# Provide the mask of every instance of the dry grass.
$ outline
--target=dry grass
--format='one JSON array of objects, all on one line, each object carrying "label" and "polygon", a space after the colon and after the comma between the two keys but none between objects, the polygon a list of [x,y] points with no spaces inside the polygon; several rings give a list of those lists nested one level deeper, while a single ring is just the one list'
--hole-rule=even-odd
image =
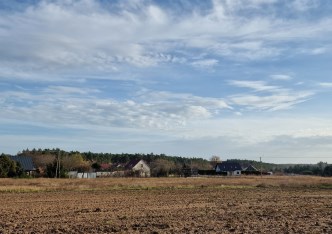
[{"label": "dry grass", "polygon": [[328,188],[332,188],[332,178],[317,177],[311,176],[266,176],[262,177],[252,176],[240,177],[204,177],[182,178],[109,178],[87,179],[50,179],[46,178],[26,179],[0,179],[0,192],[30,192],[53,191],[69,191],[92,190],[110,190],[153,189],[175,189],[208,188],[224,188],[259,187],[307,187]]}]

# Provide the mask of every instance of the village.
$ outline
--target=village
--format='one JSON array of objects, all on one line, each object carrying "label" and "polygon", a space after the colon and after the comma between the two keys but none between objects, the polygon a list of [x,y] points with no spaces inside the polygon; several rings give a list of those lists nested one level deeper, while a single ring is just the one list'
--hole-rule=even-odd
[{"label": "village", "polygon": [[[50,163],[44,169],[38,162],[34,162],[33,157],[25,156],[8,156],[9,159],[17,163],[25,173],[23,174],[33,177],[39,177],[45,175],[44,177],[53,177],[58,178],[62,177],[67,178],[81,178],[79,179],[114,177],[149,177],[153,176],[151,167],[144,159],[135,159],[131,160],[127,163],[91,163],[91,167],[76,167],[76,170],[70,168],[75,168],[75,166],[68,167],[67,171],[63,170],[64,166],[60,164],[65,163],[65,162],[59,158],[55,158],[54,164],[53,168]],[[253,175],[270,175],[273,173],[259,170],[255,166],[251,165],[244,168],[238,162],[228,161],[217,161],[212,162],[211,169],[202,169],[185,164],[184,163],[178,174],[166,174],[171,177],[178,176],[182,177],[203,176],[230,176]],[[44,172],[48,170],[48,174]],[[158,166],[164,166],[163,164]]]},{"label": "village", "polygon": [[101,153],[70,151],[66,151],[59,149],[27,149],[17,153],[15,156],[3,154],[0,155],[0,177],[14,177],[18,178],[22,177],[43,178],[94,178],[117,177],[215,177],[222,176],[226,177],[255,176],[280,175],[301,175],[332,176],[332,165],[325,162],[319,162],[316,164],[279,164],[263,162],[259,156],[259,161],[242,159],[228,159],[224,157],[213,155],[207,159],[196,157],[183,157],[150,153],[146,154],[138,153],[131,154],[127,153]]}]

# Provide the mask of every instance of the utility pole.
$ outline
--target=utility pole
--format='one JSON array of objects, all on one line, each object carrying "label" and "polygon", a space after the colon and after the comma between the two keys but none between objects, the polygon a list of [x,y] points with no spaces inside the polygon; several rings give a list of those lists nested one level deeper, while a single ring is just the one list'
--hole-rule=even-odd
[{"label": "utility pole", "polygon": [[55,178],[57,178],[58,168],[58,155],[57,153],[56,160],[56,167],[55,174]]},{"label": "utility pole", "polygon": [[60,178],[60,174],[61,168],[60,170],[61,167],[60,162],[61,164],[60,155],[60,149],[58,152],[58,178]]},{"label": "utility pole", "polygon": [[58,150],[56,162],[56,165],[55,178],[60,178],[60,150]]},{"label": "utility pole", "polygon": [[262,161],[260,156],[260,169],[261,179],[262,177]]}]

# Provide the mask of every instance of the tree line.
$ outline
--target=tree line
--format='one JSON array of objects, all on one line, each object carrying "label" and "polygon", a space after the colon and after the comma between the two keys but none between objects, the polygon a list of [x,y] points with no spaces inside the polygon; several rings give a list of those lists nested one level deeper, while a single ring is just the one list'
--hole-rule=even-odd
[{"label": "tree line", "polygon": [[270,171],[276,173],[293,174],[306,175],[327,176],[332,176],[332,164],[328,164],[327,162],[319,162],[316,164],[294,164],[296,165],[288,164],[277,164],[261,162],[252,160],[235,159],[231,159],[227,161],[230,161],[237,162],[244,168],[250,165],[252,165],[258,169],[259,170],[266,171]]},{"label": "tree line", "polygon": [[332,164],[328,164],[325,162],[320,162],[316,164],[296,165],[290,166],[284,169],[284,172],[290,174],[292,173],[293,174],[310,175],[325,176],[332,176]]},{"label": "tree line", "polygon": [[[208,160],[194,157],[190,158],[176,156],[172,156],[164,154],[156,154],[152,153],[146,154],[134,153],[136,154],[124,153],[101,153],[70,151],[66,151],[56,148],[52,149],[26,149],[16,154],[19,156],[26,156],[31,157],[37,169],[38,176],[45,177],[55,177],[57,173],[62,177],[65,177],[67,172],[72,171],[85,172],[101,170],[101,164],[123,165],[123,166],[132,160],[141,159],[147,162],[151,169],[151,175],[156,177],[165,176],[178,176],[183,174],[183,168],[193,168],[202,171],[213,171],[216,164],[222,160],[217,156],[213,156]],[[251,165],[262,171],[268,171],[291,174],[313,175],[326,176],[332,176],[332,165],[322,162],[315,164],[302,165],[300,164],[294,165],[265,163],[252,160],[230,159],[229,161],[238,162],[244,168]],[[21,166],[16,162],[11,160],[2,153],[0,160],[0,177],[20,177],[24,174]]]}]

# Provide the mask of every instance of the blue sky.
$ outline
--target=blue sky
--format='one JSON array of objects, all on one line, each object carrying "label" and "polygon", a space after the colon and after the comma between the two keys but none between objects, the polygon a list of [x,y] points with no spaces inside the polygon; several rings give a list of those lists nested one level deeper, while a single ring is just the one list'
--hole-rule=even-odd
[{"label": "blue sky", "polygon": [[67,150],[122,153],[162,153],[181,156],[209,158],[215,154],[223,159],[232,158],[252,159],[278,163],[315,163],[321,161],[332,163],[332,109],[330,103],[332,99],[332,2],[327,0],[279,0],[149,1],[66,0],[40,1],[0,0],[0,152],[15,154],[22,149],[58,147]]}]

